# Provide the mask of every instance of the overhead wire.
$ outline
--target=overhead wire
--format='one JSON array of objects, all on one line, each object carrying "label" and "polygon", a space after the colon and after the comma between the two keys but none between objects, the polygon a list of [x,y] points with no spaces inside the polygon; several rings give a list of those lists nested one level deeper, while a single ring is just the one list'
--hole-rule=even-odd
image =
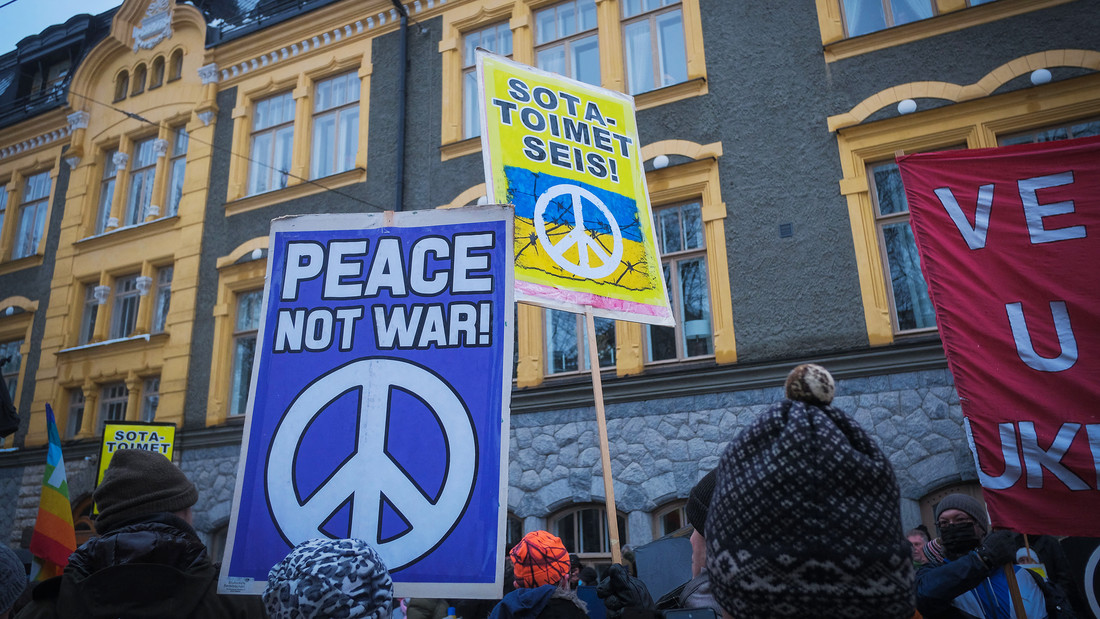
[{"label": "overhead wire", "polygon": [[[229,148],[219,146],[194,137],[189,134],[187,139],[220,151],[256,164],[286,175],[291,178],[316,186],[325,191],[351,200],[363,205],[382,211],[386,210],[385,208],[355,196],[324,185],[315,180],[293,174],[287,170],[283,170],[267,163],[253,158],[249,155],[241,154]],[[134,120],[154,126],[159,127],[158,123],[144,117],[139,114],[121,109],[115,106],[74,91],[69,91],[74,95],[93,103],[110,109]]]}]

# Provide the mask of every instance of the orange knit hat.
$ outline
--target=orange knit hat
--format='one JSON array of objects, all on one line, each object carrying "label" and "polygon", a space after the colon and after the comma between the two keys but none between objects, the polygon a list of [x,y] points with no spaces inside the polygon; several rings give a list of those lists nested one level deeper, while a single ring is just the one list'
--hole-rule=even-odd
[{"label": "orange knit hat", "polygon": [[526,534],[510,553],[514,569],[515,578],[519,586],[527,588],[534,588],[549,584],[556,585],[570,573],[570,559],[562,541],[547,531],[537,530]]}]

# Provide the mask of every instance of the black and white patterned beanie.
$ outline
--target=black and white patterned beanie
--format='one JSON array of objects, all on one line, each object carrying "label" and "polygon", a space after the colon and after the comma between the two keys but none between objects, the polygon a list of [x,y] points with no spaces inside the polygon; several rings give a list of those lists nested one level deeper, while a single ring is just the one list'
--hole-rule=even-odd
[{"label": "black and white patterned beanie", "polygon": [[830,405],[836,385],[824,367],[800,364],[787,378],[787,398],[776,403],[729,444],[718,465],[717,481],[706,524],[707,564],[714,597],[727,612],[739,619],[759,617],[823,617],[881,619],[907,619],[914,613],[912,547],[904,537],[900,521],[899,490],[891,464],[870,437],[844,412]]},{"label": "black and white patterned beanie", "polygon": [[271,569],[263,596],[264,603],[270,619],[305,619],[338,617],[345,618],[389,619],[393,597],[393,583],[384,562],[374,549],[364,541],[353,539],[314,539],[303,543],[294,548],[287,557]]}]

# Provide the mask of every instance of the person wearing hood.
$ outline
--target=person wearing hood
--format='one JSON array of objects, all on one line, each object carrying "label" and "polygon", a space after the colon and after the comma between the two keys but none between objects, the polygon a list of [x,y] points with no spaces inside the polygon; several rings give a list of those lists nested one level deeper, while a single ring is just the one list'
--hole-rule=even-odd
[{"label": "person wearing hood", "polygon": [[195,486],[176,465],[159,453],[135,449],[124,449],[115,453],[93,497],[100,512],[95,524],[99,535],[76,549],[62,575],[42,582],[33,591],[32,602],[19,613],[18,619],[121,617],[128,619],[208,619],[265,617],[264,609],[258,596],[222,596],[217,593],[218,570],[192,526],[192,507],[199,497]]},{"label": "person wearing hood", "polygon": [[587,619],[587,607],[568,586],[571,564],[569,555],[560,539],[546,531],[539,530],[527,533],[509,553],[513,568],[516,589],[505,596],[489,615],[489,619]]}]

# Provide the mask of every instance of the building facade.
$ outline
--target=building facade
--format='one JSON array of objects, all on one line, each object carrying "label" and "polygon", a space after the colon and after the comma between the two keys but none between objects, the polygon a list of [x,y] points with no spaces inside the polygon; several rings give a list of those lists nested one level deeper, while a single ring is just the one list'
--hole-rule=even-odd
[{"label": "building facade", "polygon": [[[12,66],[0,120],[0,347],[20,360],[3,370],[25,423],[0,454],[0,489],[14,500],[0,510],[8,545],[26,545],[37,507],[46,438],[45,405],[52,404],[62,434],[74,512],[86,528],[100,434],[106,420],[157,420],[178,425],[177,460],[200,488],[196,528],[219,551],[229,519],[265,275],[268,223],[283,215],[463,207],[485,198],[472,58],[476,47],[636,96],[642,151],[677,326],[667,329],[605,320],[597,324],[621,540],[642,544],[684,525],[683,500],[733,436],[778,398],[787,371],[798,362],[821,362],[838,377],[838,403],[879,441],[898,471],[905,525],[931,524],[931,506],[949,491],[975,492],[977,476],[908,223],[894,154],[1096,135],[1100,128],[1100,0],[781,0],[750,7],[722,0],[420,0],[399,6],[384,0],[274,3],[127,0],[115,12],[75,18],[28,39],[0,60],[0,87]],[[509,471],[509,536],[548,527],[584,556],[603,560],[608,550],[592,391],[578,316],[520,304],[518,310]],[[62,69],[35,57],[55,48],[69,50],[63,80],[42,108],[17,103],[15,93],[41,93]]]}]

